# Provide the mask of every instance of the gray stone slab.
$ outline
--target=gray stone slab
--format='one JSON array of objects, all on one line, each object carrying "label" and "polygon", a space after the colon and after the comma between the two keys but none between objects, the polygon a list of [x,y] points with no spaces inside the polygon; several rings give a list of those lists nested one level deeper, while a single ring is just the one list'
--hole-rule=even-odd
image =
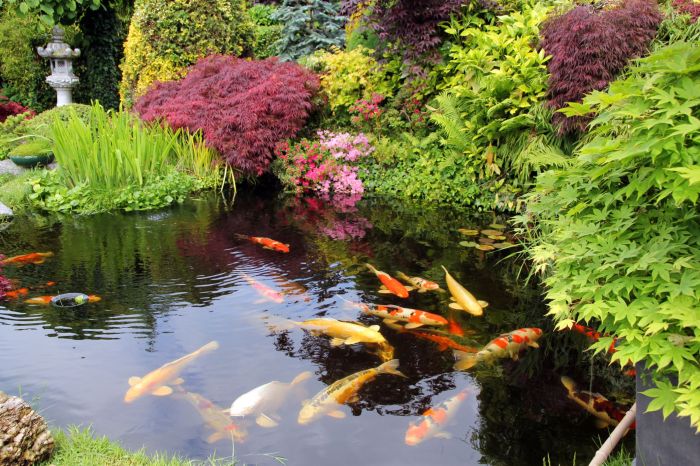
[{"label": "gray stone slab", "polygon": [[10,159],[0,160],[0,174],[7,174],[18,175],[27,170],[14,164]]},{"label": "gray stone slab", "polygon": [[0,203],[0,217],[11,217],[14,215],[12,210],[1,202]]}]

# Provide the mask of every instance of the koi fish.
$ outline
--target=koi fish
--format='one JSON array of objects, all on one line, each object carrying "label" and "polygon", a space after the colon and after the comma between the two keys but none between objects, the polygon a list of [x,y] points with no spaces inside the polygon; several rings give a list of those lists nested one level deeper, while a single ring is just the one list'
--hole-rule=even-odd
[{"label": "koi fish", "polygon": [[26,296],[29,292],[28,288],[21,288],[13,290],[12,290],[5,292],[5,297],[8,299],[17,299],[21,296]]},{"label": "koi fish", "polygon": [[16,264],[20,265],[29,264],[40,264],[44,263],[46,258],[54,255],[53,252],[49,252],[43,253],[35,252],[32,253],[16,256],[6,259],[0,260],[0,265]]},{"label": "koi fish", "polygon": [[263,298],[258,302],[271,301],[279,304],[284,302],[284,295],[278,291],[274,290],[273,288],[269,287],[254,279],[243,272],[242,277],[247,281],[250,286],[254,288],[257,293]]},{"label": "koi fish", "polygon": [[480,362],[484,362],[499,358],[510,357],[517,361],[520,350],[527,346],[535,348],[540,346],[535,342],[542,334],[542,330],[538,328],[521,328],[499,336],[491,341],[482,349],[476,353],[466,353],[459,351],[453,352],[458,359],[454,366],[455,370],[467,370]]},{"label": "koi fish", "polygon": [[410,334],[420,339],[423,339],[438,344],[438,351],[445,351],[448,349],[458,350],[467,353],[476,353],[479,349],[464,346],[459,344],[450,338],[446,336],[436,334],[422,331],[406,330],[404,326],[399,325],[395,323],[386,323],[389,327],[396,330],[400,333],[405,333]]},{"label": "koi fish", "polygon": [[401,298],[407,298],[409,295],[409,291],[413,289],[412,287],[406,287],[397,280],[386,273],[378,270],[370,264],[368,262],[366,265],[371,272],[372,270],[382,283],[384,287],[379,290],[380,293],[392,293]]},{"label": "koi fish", "polygon": [[[582,324],[575,323],[570,330],[585,335],[590,340],[594,342],[598,341],[602,335],[597,331],[593,328],[581,325]],[[612,354],[617,351],[615,347],[617,343],[617,339],[618,338],[614,337],[612,342],[608,349],[608,353]]]},{"label": "koi fish", "polygon": [[288,295],[293,295],[301,297],[305,302],[311,302],[311,296],[309,296],[307,288],[301,284],[297,282],[288,279],[280,274],[274,274],[273,280],[283,289],[283,294]]},{"label": "koi fish", "polygon": [[450,314],[447,320],[448,320],[448,331],[450,334],[462,337],[466,334],[465,333],[462,327],[457,323],[452,314],[452,311],[450,311]]},{"label": "koi fish", "polygon": [[404,374],[398,371],[399,361],[395,359],[384,363],[377,367],[357,372],[335,382],[321,391],[309,401],[305,402],[298,416],[298,424],[305,425],[325,414],[335,418],[343,418],[347,415],[339,409],[338,405],[349,403],[353,403],[359,400],[358,392],[364,385],[372,380],[380,374],[391,374],[406,377]]},{"label": "koi fish", "polygon": [[142,377],[133,376],[128,380],[130,387],[125,395],[124,402],[129,403],[142,396],[148,394],[152,394],[158,396],[166,396],[171,394],[173,390],[168,384],[178,385],[182,383],[182,379],[178,377],[180,372],[190,363],[200,356],[214,350],[218,349],[219,345],[217,341],[211,341],[197,350],[174,361],[168,363]]},{"label": "koi fish", "polygon": [[207,437],[206,442],[210,444],[218,441],[227,437],[237,441],[244,441],[247,437],[247,432],[244,426],[235,424],[229,416],[218,406],[198,393],[189,392],[179,387],[177,389],[177,395],[183,398],[193,406],[197,411],[206,425],[215,432]]},{"label": "koi fish", "polygon": [[[28,299],[24,301],[26,304],[43,305],[49,305],[55,296],[49,295],[44,295],[46,296],[41,296]],[[88,295],[88,302],[91,303],[99,302],[102,298],[96,295]]]},{"label": "koi fish", "polygon": [[231,405],[229,412],[231,416],[244,416],[256,414],[256,422],[259,426],[268,428],[278,426],[279,417],[276,413],[283,404],[290,393],[303,382],[312,376],[311,372],[305,371],[296,376],[290,383],[285,383],[277,381],[273,381],[253,389],[238,397]]},{"label": "koi fish", "polygon": [[290,253],[289,244],[285,244],[267,237],[261,237],[249,236],[239,234],[235,235],[239,238],[248,240],[256,244],[262,245],[262,248],[276,251],[286,253]]},{"label": "koi fish", "polygon": [[414,446],[430,438],[451,438],[450,434],[442,430],[455,416],[468,394],[468,389],[464,389],[454,396],[444,401],[438,405],[430,408],[423,413],[421,422],[415,423],[411,422],[405,436],[405,443],[410,446]]},{"label": "koi fish", "polygon": [[408,322],[404,327],[408,329],[418,328],[424,325],[439,326],[443,326],[448,324],[447,320],[442,316],[424,311],[393,305],[375,305],[359,304],[359,306],[365,313],[384,318],[386,323],[393,323],[399,321]]},{"label": "koi fish", "polygon": [[402,271],[397,272],[397,277],[403,280],[411,285],[416,288],[419,293],[423,293],[428,291],[432,291],[441,290],[440,286],[436,283],[420,277],[410,277],[403,273]]},{"label": "koi fish", "polygon": [[446,280],[448,288],[455,302],[449,304],[449,307],[453,309],[463,310],[475,316],[479,316],[483,315],[483,308],[489,304],[478,300],[467,290],[452,277],[444,266],[443,266],[446,276]]},{"label": "koi fish", "polygon": [[[617,426],[626,413],[621,411],[609,400],[601,394],[577,390],[575,382],[570,377],[562,376],[561,381],[567,391],[567,396],[589,413],[596,417],[596,426],[599,428],[605,428],[609,426]],[[631,425],[630,429],[636,428],[636,421]]]}]

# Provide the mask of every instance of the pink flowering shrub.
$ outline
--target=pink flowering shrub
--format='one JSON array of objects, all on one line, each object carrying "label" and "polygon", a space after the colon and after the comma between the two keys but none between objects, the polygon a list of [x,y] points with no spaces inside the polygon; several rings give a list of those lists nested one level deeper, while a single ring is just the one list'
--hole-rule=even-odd
[{"label": "pink flowering shrub", "polygon": [[356,205],[361,198],[361,194],[355,194],[323,195],[310,197],[300,196],[288,199],[284,210],[281,211],[281,219],[285,224],[293,225],[311,235],[317,235],[333,240],[346,242],[350,241],[358,247],[360,242],[356,241],[362,239],[373,226],[371,222],[359,213]]},{"label": "pink flowering shrub", "polygon": [[328,131],[318,131],[318,141],[311,141],[305,138],[295,144],[285,142],[278,145],[275,151],[277,158],[272,168],[274,172],[286,187],[296,192],[313,191],[325,194],[356,193],[361,194],[364,190],[362,183],[358,176],[358,167],[354,164],[374,151],[374,147],[369,142],[365,134],[335,133]]},{"label": "pink flowering shrub", "polygon": [[379,130],[380,118],[384,112],[380,105],[385,101],[385,96],[377,93],[373,93],[371,99],[358,99],[353,105],[349,107],[349,112],[351,116],[351,122],[356,126],[360,128],[367,128],[377,130]]}]

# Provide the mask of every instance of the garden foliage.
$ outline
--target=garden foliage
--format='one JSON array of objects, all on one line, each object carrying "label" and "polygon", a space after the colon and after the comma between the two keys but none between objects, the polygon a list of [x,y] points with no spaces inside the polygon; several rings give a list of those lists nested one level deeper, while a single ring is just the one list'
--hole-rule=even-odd
[{"label": "garden foliage", "polygon": [[182,78],[188,67],[204,56],[221,53],[239,56],[253,46],[253,29],[243,0],[137,0],[125,45],[120,94],[122,102],[130,107],[155,81],[166,81]]},{"label": "garden foliage", "polygon": [[345,18],[339,12],[339,4],[333,1],[317,0],[284,0],[277,10],[271,17],[275,21],[284,25],[281,36],[275,45],[281,59],[286,60],[295,60],[303,56],[310,55],[318,50],[327,50],[333,46],[342,47],[344,43],[344,26]]},{"label": "garden foliage", "polygon": [[692,0],[673,0],[673,6],[678,12],[689,15],[692,22],[696,22],[700,16],[700,3]]},{"label": "garden foliage", "polygon": [[[626,79],[614,81],[607,92],[594,92],[582,101],[564,109],[567,115],[583,116],[595,112],[587,142],[579,148],[573,166],[564,170],[549,172],[539,177],[537,191],[531,196],[530,215],[522,219],[523,223],[536,222],[536,240],[529,250],[539,270],[545,272],[551,313],[558,321],[558,328],[570,327],[575,321],[592,323],[601,332],[617,336],[621,341],[611,359],[622,363],[644,361],[652,371],[657,388],[644,392],[653,398],[649,409],[687,416],[694,427],[700,427],[700,270],[700,217],[697,212],[700,189],[700,51],[696,44],[678,42],[658,50],[631,68]],[[606,351],[612,342],[612,337],[601,338],[593,347],[598,351]]]},{"label": "garden foliage", "polygon": [[0,123],[4,123],[8,117],[25,113],[29,113],[34,114],[30,110],[18,103],[12,101],[8,99],[4,96],[0,94]]},{"label": "garden foliage", "polygon": [[103,0],[0,0],[0,7],[6,5],[8,10],[12,10],[23,15],[30,16],[34,16],[42,21],[45,25],[50,26],[60,23],[70,24],[80,17],[80,15],[88,9],[97,9],[101,4]]},{"label": "garden foliage", "polygon": [[280,63],[274,58],[258,61],[250,61],[228,56],[211,56],[199,61],[182,80],[158,84],[139,100],[135,108],[142,118],[148,121],[163,119],[174,128],[186,128],[192,132],[201,131],[208,145],[218,151],[229,165],[247,175],[259,175],[267,170],[277,143],[293,136],[302,128],[313,107],[312,100],[319,87],[318,77],[294,63]]},{"label": "garden foliage", "polygon": [[258,59],[262,59],[277,55],[277,50],[276,43],[280,40],[283,25],[272,19],[272,14],[278,10],[274,5],[255,4],[248,10],[252,22],[254,26],[254,37],[253,56]]},{"label": "garden foliage", "polygon": [[[580,102],[584,95],[595,90],[602,90],[621,72],[632,58],[643,56],[655,35],[662,16],[655,0],[625,0],[611,9],[597,9],[591,5],[578,6],[560,16],[550,19],[542,28],[542,48],[553,58],[547,63],[550,75],[548,95],[550,106],[556,110],[565,106],[570,102]],[[561,113],[555,113],[554,120],[562,133],[583,132],[588,121],[586,116],[567,117]]]}]

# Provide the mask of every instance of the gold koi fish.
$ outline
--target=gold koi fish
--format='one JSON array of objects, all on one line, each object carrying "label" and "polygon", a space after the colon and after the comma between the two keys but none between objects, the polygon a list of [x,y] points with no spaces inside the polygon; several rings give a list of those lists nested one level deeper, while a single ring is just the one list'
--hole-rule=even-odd
[{"label": "gold koi fish", "polygon": [[460,351],[453,351],[458,360],[453,367],[457,370],[468,370],[479,362],[485,362],[500,358],[510,357],[514,360],[518,360],[518,355],[521,349],[528,347],[538,348],[540,346],[535,342],[542,334],[542,330],[538,328],[522,328],[499,336],[491,341],[482,349],[476,353],[467,353]]},{"label": "gold koi fish", "polygon": [[173,390],[168,384],[178,385],[182,383],[182,379],[178,377],[180,372],[190,363],[200,356],[217,349],[219,346],[218,342],[212,341],[193,352],[174,361],[168,363],[155,370],[150,372],[142,378],[134,376],[129,379],[130,388],[127,392],[124,398],[124,403],[129,403],[142,396],[148,394],[152,394],[158,396],[166,396],[171,394]]},{"label": "gold koi fish", "polygon": [[446,276],[446,282],[449,290],[455,302],[449,305],[450,308],[462,310],[467,312],[475,316],[479,316],[483,315],[483,309],[488,304],[482,301],[479,301],[467,290],[452,277],[444,266],[443,266]]},{"label": "gold koi fish", "polygon": [[421,277],[410,277],[404,273],[400,271],[397,272],[397,277],[403,280],[411,285],[417,289],[418,293],[423,293],[429,291],[437,291],[441,290],[440,286],[436,283]]},{"label": "gold koi fish", "polygon": [[343,418],[347,415],[339,409],[339,405],[355,402],[359,400],[358,393],[361,388],[380,374],[390,374],[407,377],[398,370],[399,360],[392,360],[382,364],[378,367],[365,370],[352,374],[335,382],[317,394],[312,400],[305,402],[298,416],[298,423],[304,425],[317,419],[324,414],[337,418]]},{"label": "gold koi fish", "polygon": [[468,389],[464,389],[454,396],[444,401],[438,405],[430,408],[423,413],[421,422],[415,423],[410,423],[409,427],[405,435],[405,443],[410,446],[414,446],[430,438],[451,438],[451,435],[443,430],[458,411],[468,394]]},{"label": "gold koi fish", "polygon": [[183,398],[193,406],[197,411],[206,425],[214,431],[206,440],[210,444],[228,437],[236,441],[244,441],[247,437],[247,431],[243,425],[235,424],[229,416],[225,414],[221,408],[198,393],[190,392],[178,387],[177,394]]}]

